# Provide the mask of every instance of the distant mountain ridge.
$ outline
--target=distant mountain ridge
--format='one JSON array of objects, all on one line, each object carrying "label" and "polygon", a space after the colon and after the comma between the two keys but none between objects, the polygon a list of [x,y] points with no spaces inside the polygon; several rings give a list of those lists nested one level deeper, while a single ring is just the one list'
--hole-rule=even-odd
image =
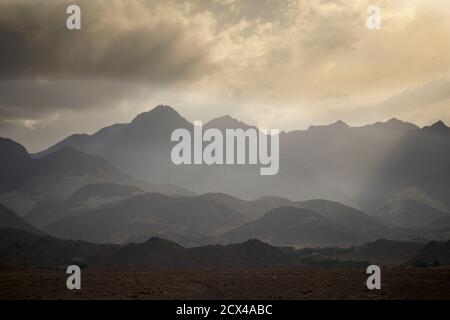
[{"label": "distant mountain ridge", "polygon": [[[115,197],[106,202],[101,200],[95,193],[89,193],[97,201],[78,195],[86,193],[85,189],[99,189],[103,195],[105,191],[95,185],[83,187],[67,200],[38,204],[24,219],[52,235],[62,238],[102,243],[121,243],[135,241],[140,242],[151,236],[163,237],[189,247],[216,243],[237,242],[255,238],[272,242],[267,234],[253,233],[249,230],[242,232],[238,238],[228,236],[227,232],[246,223],[252,224],[267,212],[288,206],[307,212],[319,220],[322,227],[326,227],[335,232],[335,236],[324,242],[320,240],[326,238],[326,234],[310,232],[304,238],[298,237],[298,243],[278,239],[280,245],[297,244],[307,244],[312,239],[316,239],[318,244],[331,244],[330,239],[335,239],[336,244],[349,244],[348,237],[359,241],[374,239],[381,236],[387,232],[386,228],[376,220],[360,211],[341,204],[325,200],[315,200],[303,202],[294,202],[281,198],[266,197],[252,201],[247,201],[223,194],[206,194],[195,196],[171,196],[159,194],[138,192],[125,187],[115,186],[108,194],[115,194],[120,191],[126,195],[122,199]],[[268,233],[280,232],[280,236],[288,230],[272,230],[282,218],[284,210],[277,210],[272,222],[267,224]],[[290,228],[295,226],[289,222],[283,227]],[[319,226],[313,223],[316,231]]]},{"label": "distant mountain ridge", "polygon": [[[130,122],[106,127],[91,135],[73,135],[41,153],[30,156],[23,147],[7,139],[1,139],[0,170],[0,201],[34,225],[60,237],[104,243],[142,242],[151,235],[176,241],[186,247],[260,238],[273,244],[302,246],[354,245],[384,237],[399,240],[419,238],[446,240],[450,202],[450,130],[442,121],[421,129],[412,124],[396,119],[353,128],[343,121],[280,134],[280,172],[274,176],[260,176],[255,166],[212,165],[176,166],[170,160],[172,131],[181,127],[192,131],[194,126],[171,107],[162,105],[139,115]],[[223,116],[205,123],[205,127],[219,130],[254,127],[229,116]],[[278,230],[264,231],[267,224],[275,224],[283,219],[291,221]],[[296,212],[294,221],[288,220],[290,209]],[[308,209],[314,216],[303,220]],[[186,189],[201,193],[197,197]],[[270,211],[277,212],[270,220]],[[134,177],[150,181],[151,185]]]},{"label": "distant mountain ridge", "polygon": [[[272,177],[261,177],[254,166],[177,166],[172,164],[170,160],[171,147],[175,144],[170,141],[171,132],[178,127],[192,130],[193,125],[171,107],[162,105],[139,115],[129,123],[109,126],[92,135],[73,135],[36,155],[41,156],[50,153],[64,146],[71,146],[91,154],[103,156],[126,173],[158,183],[167,183],[180,186],[198,193],[211,192],[225,193],[245,199],[253,199],[269,195],[299,200],[318,199],[326,199],[336,201],[368,211],[372,211],[387,201],[390,195],[409,185],[414,179],[429,173],[429,165],[438,170],[444,161],[424,161],[416,168],[403,174],[392,175],[392,170],[388,168],[393,166],[395,161],[402,161],[399,156],[390,156],[406,149],[409,141],[419,141],[419,148],[423,141],[428,141],[430,152],[447,161],[450,156],[445,151],[450,139],[448,127],[441,121],[432,126],[421,129],[414,125],[394,118],[388,121],[352,128],[340,120],[330,125],[312,126],[307,130],[280,133],[280,172]],[[245,130],[253,127],[229,116],[223,116],[206,122],[205,127],[215,127],[220,130],[241,128]],[[430,134],[443,136],[442,140],[427,138]],[[417,153],[413,146],[411,152]]]},{"label": "distant mountain ridge", "polygon": [[279,207],[268,212],[256,220],[248,222],[236,228],[225,233],[224,237],[232,242],[237,242],[244,241],[250,238],[256,238],[270,243],[274,245],[285,246],[305,247],[330,246],[350,246],[360,244],[375,237],[375,235],[367,235],[356,231],[348,226],[334,223],[323,215],[305,208],[289,207]]},{"label": "distant mountain ridge", "polygon": [[[157,236],[179,241],[184,245],[194,246],[220,241],[215,239],[221,232],[241,224],[246,220],[241,213],[225,205],[198,197],[172,196],[154,193],[146,193],[136,195],[113,204],[107,205],[96,209],[86,208],[74,214],[58,215],[59,211],[57,209],[52,217],[53,221],[44,220],[33,212],[26,218],[38,225],[44,221],[42,228],[50,234],[61,238],[81,240],[99,243],[122,243],[153,236]],[[46,210],[38,210],[44,214]]]},{"label": "distant mountain ridge", "polygon": [[24,216],[24,219],[39,228],[44,228],[49,224],[56,221],[92,211],[103,206],[124,200],[138,194],[145,193],[145,191],[135,186],[122,185],[109,183],[99,183],[97,184],[89,184],[83,186],[66,199],[58,201],[48,201],[38,202],[29,213]]},{"label": "distant mountain ridge", "polygon": [[113,183],[134,186],[149,191],[154,191],[172,194],[191,194],[190,192],[178,187],[167,185],[155,185],[134,178],[121,172],[108,161],[101,157],[90,155],[77,149],[67,146],[58,149],[54,152],[40,158],[32,158],[23,146],[9,139],[0,138],[0,186],[0,201],[21,215],[28,213],[35,203],[40,201],[59,200],[69,196],[81,187],[87,184],[100,183]]}]

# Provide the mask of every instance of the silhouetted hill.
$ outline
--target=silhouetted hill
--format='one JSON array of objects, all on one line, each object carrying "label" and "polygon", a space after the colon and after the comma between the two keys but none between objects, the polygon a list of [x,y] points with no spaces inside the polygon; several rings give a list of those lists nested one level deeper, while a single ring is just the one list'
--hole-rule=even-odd
[{"label": "silhouetted hill", "polygon": [[7,265],[25,265],[31,267],[54,268],[64,268],[74,263],[91,268],[99,267],[109,269],[114,268],[150,270],[165,269],[231,268],[254,267],[274,267],[298,265],[294,260],[280,249],[255,240],[249,241],[245,243],[226,246],[212,246],[187,249],[173,242],[158,238],[152,238],[140,244],[129,244],[124,246],[105,244],[94,244],[82,241],[63,240],[47,236],[42,236],[15,229],[1,229],[0,234],[0,263]]},{"label": "silhouetted hill", "polygon": [[427,126],[423,128],[423,130],[429,133],[438,134],[450,134],[450,128],[446,126],[446,124],[442,121],[440,120],[430,126]]},{"label": "silhouetted hill", "polygon": [[419,253],[410,260],[408,264],[412,265],[421,266],[422,264],[431,265],[435,264],[440,265],[450,265],[450,239],[449,241],[443,242],[432,241],[427,244]]},{"label": "silhouetted hill", "polygon": [[22,230],[14,229],[2,229],[0,232],[0,260],[7,263],[32,267],[49,268],[65,268],[71,264],[94,266],[107,266],[113,253],[117,252],[117,246],[113,245],[100,245],[79,241],[62,240],[48,236],[32,234]]},{"label": "silhouetted hill", "polygon": [[[341,249],[306,249],[298,251],[294,254],[288,250],[271,246],[258,240],[250,240],[239,244],[207,246],[187,249],[173,242],[159,238],[151,238],[140,244],[117,245],[113,244],[95,244],[83,241],[63,240],[44,235],[40,235],[17,229],[0,229],[0,266],[25,266],[33,268],[53,268],[64,269],[70,264],[77,264],[84,267],[110,269],[154,270],[180,269],[261,268],[266,268],[293,266],[303,266],[307,261],[308,251],[315,252],[327,256],[334,253],[341,255],[346,252]],[[343,258],[344,263],[334,262],[335,266],[352,265],[344,262],[350,260],[384,264],[396,264],[401,263],[410,256],[414,256],[409,263],[416,265],[424,265],[449,264],[449,248],[450,242],[431,242],[426,245],[415,243],[409,243],[383,240],[379,240],[363,246],[353,253]],[[322,265],[326,265],[332,260],[322,261]]]},{"label": "silhouetted hill", "polygon": [[409,242],[393,241],[384,239],[380,239],[373,242],[368,243],[360,247],[353,253],[345,257],[345,259],[357,261],[367,261],[373,264],[386,265],[399,265],[408,261],[418,253],[425,245],[424,243]]},{"label": "silhouetted hill", "polygon": [[226,245],[213,245],[189,249],[190,253],[205,265],[214,268],[220,268],[229,267],[227,268],[240,267],[253,268],[270,266],[277,267],[295,265],[299,264],[296,260],[286,254],[280,249],[258,240],[252,239],[243,243]]},{"label": "silhouetted hill", "polygon": [[139,244],[132,243],[119,248],[112,258],[112,264],[125,267],[132,268],[161,269],[190,269],[202,267],[203,265],[195,260],[188,250],[174,242],[173,242],[159,238],[151,238],[148,240]]}]

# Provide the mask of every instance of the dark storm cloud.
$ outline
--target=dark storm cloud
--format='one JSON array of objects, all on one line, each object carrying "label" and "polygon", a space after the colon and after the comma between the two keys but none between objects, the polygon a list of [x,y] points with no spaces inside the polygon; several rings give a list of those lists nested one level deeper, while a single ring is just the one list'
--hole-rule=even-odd
[{"label": "dark storm cloud", "polygon": [[[208,45],[202,34],[202,28],[207,28],[209,22],[199,19],[190,21],[184,18],[182,8],[174,6],[158,7],[159,1],[48,1],[1,0],[0,6],[0,117],[10,119],[24,119],[37,118],[52,110],[76,109],[100,107],[112,100],[124,98],[124,93],[132,94],[133,86],[126,83],[146,84],[155,86],[172,85],[199,78],[212,67],[208,59]],[[82,30],[69,31],[66,27],[66,9],[69,4],[78,4],[81,8]],[[190,29],[190,23],[196,24]]]},{"label": "dark storm cloud", "polygon": [[[0,1],[0,42],[2,46],[0,53],[0,78],[29,77],[86,77],[143,80],[162,82],[199,76],[207,61],[207,47],[189,34],[184,25],[179,19],[165,19],[153,16],[144,9],[148,7],[148,2],[142,8],[141,16],[137,17],[140,1],[127,2],[105,1]],[[66,6],[77,3],[82,9],[82,30],[70,31],[66,28]]]}]

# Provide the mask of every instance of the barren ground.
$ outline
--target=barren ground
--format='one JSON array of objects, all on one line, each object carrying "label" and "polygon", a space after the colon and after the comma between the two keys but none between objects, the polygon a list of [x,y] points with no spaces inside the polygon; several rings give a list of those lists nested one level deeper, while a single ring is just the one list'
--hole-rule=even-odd
[{"label": "barren ground", "polygon": [[367,277],[364,269],[319,269],[288,268],[284,269],[271,269],[196,271],[121,272],[86,270],[82,272],[82,290],[69,291],[66,287],[66,272],[28,270],[20,271],[0,271],[0,299],[450,299],[450,268],[406,269],[396,268],[382,269],[382,290],[369,291],[365,284]]}]

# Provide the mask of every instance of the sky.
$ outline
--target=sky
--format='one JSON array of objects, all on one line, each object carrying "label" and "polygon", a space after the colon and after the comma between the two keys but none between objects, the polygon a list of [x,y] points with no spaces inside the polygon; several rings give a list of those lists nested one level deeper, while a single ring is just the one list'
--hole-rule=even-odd
[{"label": "sky", "polygon": [[[324,124],[342,120],[351,125],[360,125],[387,120],[394,117],[423,126],[442,120],[450,125],[450,6],[446,0],[335,0],[195,0],[189,1],[167,0],[26,0],[0,0],[0,136],[9,137],[23,144],[31,152],[40,151],[73,133],[92,133],[110,124],[130,121],[138,114],[161,104],[170,105],[190,121],[204,121],[227,114],[253,125],[284,130],[305,129],[310,125]],[[66,26],[66,7],[76,3],[81,9],[81,30],[68,30]],[[373,4],[381,8],[381,30],[369,30],[366,26],[368,6]]]}]

